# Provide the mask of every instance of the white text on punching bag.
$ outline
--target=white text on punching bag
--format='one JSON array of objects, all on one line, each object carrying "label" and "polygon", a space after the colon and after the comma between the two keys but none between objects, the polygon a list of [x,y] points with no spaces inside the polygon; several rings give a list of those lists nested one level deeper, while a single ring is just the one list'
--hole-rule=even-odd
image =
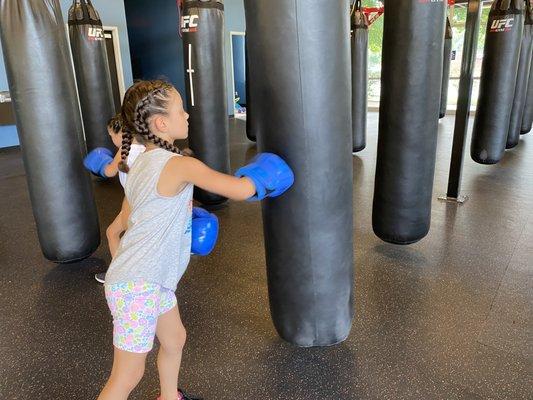
[{"label": "white text on punching bag", "polygon": [[197,22],[199,18],[198,15],[187,15],[182,17],[181,26],[182,32],[186,33],[191,32],[196,32],[198,29],[198,22]]},{"label": "white text on punching bag", "polygon": [[493,20],[490,30],[492,32],[499,32],[510,31],[513,26],[514,21],[514,17],[510,17],[508,18]]},{"label": "white text on punching bag", "polygon": [[104,32],[102,28],[93,27],[89,27],[88,30],[88,36],[90,40],[103,40],[105,39]]}]

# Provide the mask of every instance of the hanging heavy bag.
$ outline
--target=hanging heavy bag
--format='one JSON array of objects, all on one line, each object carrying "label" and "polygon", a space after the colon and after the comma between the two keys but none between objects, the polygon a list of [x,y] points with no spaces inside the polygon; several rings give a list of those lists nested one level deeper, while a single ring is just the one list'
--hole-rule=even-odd
[{"label": "hanging heavy bag", "polygon": [[[282,338],[299,346],[327,346],[343,341],[349,335],[353,314],[353,225],[350,51],[348,0],[337,0],[326,6],[324,0],[245,0],[245,5],[252,100],[254,107],[253,119],[261,131],[257,138],[260,151],[274,152],[285,159],[295,173],[295,185],[281,198],[263,201],[263,219],[270,308],[275,327]],[[333,110],[324,111],[324,107],[334,97],[337,103]],[[324,21],[336,21],[330,26],[324,29]]]},{"label": "hanging heavy bag", "polygon": [[[526,134],[531,131],[533,123],[533,58],[532,60],[528,76],[528,82],[526,96],[522,118],[520,130],[522,134]],[[533,35],[532,31],[533,31],[532,19],[533,11],[533,2],[530,0],[526,0],[526,13],[525,30],[528,29],[529,31],[528,35]]]},{"label": "hanging heavy bag", "polygon": [[90,0],[74,0],[69,12],[68,20],[70,43],[76,75],[76,79],[81,107],[85,138],[88,151],[92,151],[96,148],[105,147],[114,152],[116,149],[107,131],[107,122],[115,113],[115,108],[112,85],[103,27],[98,13],[93,6]]},{"label": "hanging heavy bag", "polygon": [[443,72],[442,77],[441,102],[439,118],[444,118],[446,114],[447,106],[450,72],[452,52],[453,36],[453,32],[450,21],[449,16],[446,21],[446,26],[444,44]]},{"label": "hanging heavy bag", "polygon": [[428,233],[430,224],[433,182],[435,165],[443,62],[443,49],[446,3],[442,2],[421,2],[417,0],[395,0],[386,3],[384,26],[378,147],[372,220],[375,234],[385,241],[398,244],[408,244],[420,240]]},{"label": "hanging heavy bag", "polygon": [[521,125],[521,134],[523,135],[528,133],[531,131],[533,124],[533,59],[531,65],[529,74],[527,91]]},{"label": "hanging heavy bag", "polygon": [[[531,7],[526,7],[525,21],[519,60],[515,91],[513,105],[510,119],[510,123],[506,146],[507,149],[514,148],[518,143],[520,139],[522,124],[527,98],[527,93],[532,59],[533,41],[533,16],[531,11]],[[530,4],[529,0],[525,4]]]},{"label": "hanging heavy bag", "polygon": [[56,262],[71,262],[90,256],[100,244],[99,222],[89,174],[84,170],[82,159],[85,154],[82,125],[66,35],[59,0],[0,0],[0,33],[7,75],[16,118],[18,134],[20,139],[31,202],[42,252],[47,259]]},{"label": "hanging heavy bag", "polygon": [[[187,109],[190,116],[189,121],[189,144],[196,157],[212,168],[223,173],[230,173],[229,154],[229,131],[227,109],[226,82],[224,51],[224,5],[222,0],[184,0],[183,7],[181,28],[183,40],[185,67],[185,83],[187,94]],[[205,205],[217,205],[227,201],[224,197],[195,188],[194,198]]]},{"label": "hanging heavy bag", "polygon": [[494,164],[500,161],[504,153],[508,134],[515,90],[520,50],[524,24],[524,0],[495,0],[492,5],[488,20],[484,54],[480,83],[480,88],[470,150],[471,156],[474,161],[483,164]]},{"label": "hanging heavy bag", "polygon": [[257,139],[257,128],[254,124],[253,115],[253,107],[251,98],[250,83],[250,75],[248,55],[248,41],[246,37],[245,42],[245,64],[246,86],[246,132],[247,138],[251,141],[255,142]]},{"label": "hanging heavy bag", "polygon": [[362,9],[361,1],[357,0],[354,11],[351,18],[352,35],[351,39],[352,51],[352,123],[353,145],[353,153],[359,152],[366,147],[367,104],[368,77],[368,20]]}]

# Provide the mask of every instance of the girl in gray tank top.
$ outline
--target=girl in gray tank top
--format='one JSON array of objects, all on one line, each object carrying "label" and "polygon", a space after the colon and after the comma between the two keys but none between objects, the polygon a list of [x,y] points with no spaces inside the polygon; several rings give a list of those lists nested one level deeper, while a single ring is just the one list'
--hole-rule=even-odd
[{"label": "girl in gray tank top", "polygon": [[[211,169],[197,159],[183,156],[172,143],[178,139],[186,139],[188,131],[188,114],[184,111],[181,97],[171,84],[160,81],[142,81],[135,84],[126,92],[122,108],[123,136],[119,169],[128,175],[125,188],[126,197],[121,211],[127,222],[127,228],[107,273],[105,284],[105,294],[113,319],[114,362],[111,375],[97,400],[125,400],[143,377],[146,354],[152,349],[155,336],[159,338],[160,346],[157,363],[161,387],[161,400],[190,400],[196,399],[177,388],[182,352],[186,336],[174,292],[188,265],[191,249],[191,218],[193,187],[197,186],[204,190],[234,200],[260,200],[266,197],[276,197],[288,190],[294,181],[294,175],[286,163],[274,154],[260,154],[253,162],[237,171],[238,177],[227,175]],[[134,135],[140,135],[147,148],[129,169],[127,162]]]},{"label": "girl in gray tank top", "polygon": [[[159,81],[140,81],[126,91],[122,112],[124,127],[120,170],[128,175],[125,190],[126,197],[122,211],[127,219],[127,228],[107,273],[105,285],[106,298],[113,317],[113,341],[115,348],[112,374],[98,398],[102,400],[126,399],[143,376],[146,354],[151,350],[156,334],[161,345],[158,356],[158,364],[161,387],[161,400],[195,399],[177,388],[182,351],[185,341],[185,329],[182,324],[174,292],[189,263],[191,244],[191,218],[193,187],[198,186],[203,189],[234,200],[246,200],[259,191],[254,180],[245,177],[239,178],[216,172],[192,157],[184,157],[172,143],[176,140],[186,138],[188,131],[188,115],[184,110],[180,95],[170,84]],[[130,170],[126,162],[134,135],[140,135],[146,145],[146,152],[140,154]]]},{"label": "girl in gray tank top", "polygon": [[191,244],[191,221],[193,185],[189,183],[175,196],[164,196],[158,193],[157,188],[160,175],[169,160],[177,155],[163,149],[154,149],[139,155],[129,172],[125,190],[126,197],[131,207],[128,223],[128,228],[121,240],[116,254],[106,276],[106,285],[123,282],[142,280],[158,284],[165,288],[175,291],[178,283],[189,264]]}]

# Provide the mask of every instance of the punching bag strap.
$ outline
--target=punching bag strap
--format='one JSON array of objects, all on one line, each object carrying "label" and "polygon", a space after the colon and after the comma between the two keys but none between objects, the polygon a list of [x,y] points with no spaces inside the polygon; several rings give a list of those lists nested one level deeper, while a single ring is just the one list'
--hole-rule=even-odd
[{"label": "punching bag strap", "polygon": [[491,16],[502,16],[515,15],[519,15],[524,14],[524,10],[516,9],[510,9],[506,10],[492,10],[490,13]]},{"label": "punching bag strap", "polygon": [[448,17],[447,16],[446,24],[446,28],[445,39],[453,39],[453,30],[451,24],[450,18]]},{"label": "punching bag strap", "polygon": [[185,1],[183,8],[184,12],[189,9],[195,8],[208,9],[217,9],[223,11],[224,11],[224,4],[215,0],[210,0],[212,1],[206,0],[199,0],[197,1]]},{"label": "punching bag strap", "polygon": [[524,14],[524,9],[526,4],[527,4],[525,0],[495,0],[491,8],[489,15],[492,16],[500,16],[517,15]]},{"label": "punching bag strap", "polygon": [[[178,15],[178,19],[180,26],[182,23],[183,3],[183,0],[176,0],[177,9]],[[182,29],[178,29],[179,36],[182,37],[183,37]]]},{"label": "punching bag strap", "polygon": [[350,16],[353,16],[354,12],[357,11],[361,11],[361,6],[362,8],[361,1],[362,0],[352,0],[353,2],[352,6],[351,4]]},{"label": "punching bag strap", "polygon": [[531,0],[526,0],[525,7],[525,25],[533,25],[533,4]]},{"label": "punching bag strap", "polygon": [[93,6],[90,0],[74,0],[73,5],[69,13],[68,24],[69,26],[82,25],[102,25],[99,15]]},{"label": "punching bag strap", "polygon": [[368,19],[366,15],[362,9],[362,0],[355,0],[352,11],[351,26],[351,30],[360,29],[368,29],[369,25]]}]

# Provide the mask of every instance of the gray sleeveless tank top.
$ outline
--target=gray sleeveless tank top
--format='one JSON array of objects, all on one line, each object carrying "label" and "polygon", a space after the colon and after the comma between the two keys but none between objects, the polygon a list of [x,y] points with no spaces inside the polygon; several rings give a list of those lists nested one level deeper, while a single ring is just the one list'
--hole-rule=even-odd
[{"label": "gray sleeveless tank top", "polygon": [[175,290],[190,261],[193,184],[187,184],[181,192],[172,197],[161,196],[157,191],[157,186],[161,172],[171,157],[179,156],[162,149],[155,149],[139,155],[128,174],[125,190],[126,197],[131,207],[131,212],[128,222],[128,228],[121,240],[119,247],[106,275],[106,285],[131,281],[142,280],[158,284],[168,289]]}]

